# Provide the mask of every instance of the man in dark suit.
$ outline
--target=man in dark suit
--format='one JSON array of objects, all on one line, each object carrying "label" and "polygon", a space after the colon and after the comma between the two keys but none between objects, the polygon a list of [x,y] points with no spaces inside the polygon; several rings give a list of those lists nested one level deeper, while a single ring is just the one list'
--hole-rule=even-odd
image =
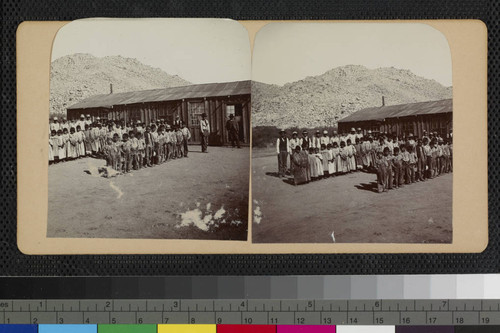
[{"label": "man in dark suit", "polygon": [[239,141],[239,125],[237,121],[235,119],[233,114],[230,114],[229,119],[226,123],[226,129],[228,132],[228,136],[229,140],[231,143],[233,148],[236,146],[241,149]]},{"label": "man in dark suit", "polygon": [[179,115],[177,115],[173,123],[174,127],[181,128],[183,127],[183,121],[181,120]]}]

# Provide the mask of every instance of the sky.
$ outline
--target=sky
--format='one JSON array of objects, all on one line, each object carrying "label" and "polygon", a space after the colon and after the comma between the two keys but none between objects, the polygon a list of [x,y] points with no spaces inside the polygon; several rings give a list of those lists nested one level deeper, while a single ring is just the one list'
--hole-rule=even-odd
[{"label": "sky", "polygon": [[121,55],[128,58],[134,58],[147,65],[160,68],[169,74],[178,76],[193,83],[206,83],[235,81],[251,79],[251,54],[248,33],[245,28],[236,21],[216,19],[85,19],[71,22],[60,29],[57,34],[53,44],[52,55],[52,61],[63,56],[78,53],[88,53],[98,57]]},{"label": "sky", "polygon": [[290,23],[270,23],[258,32],[255,40],[252,63],[252,79],[261,82],[281,85],[303,79],[308,76],[320,75],[336,67],[347,65],[362,65],[368,68],[393,67],[410,70],[416,75],[435,80],[445,86],[452,86],[452,70],[451,55],[447,39],[442,33],[427,24],[417,23]]}]

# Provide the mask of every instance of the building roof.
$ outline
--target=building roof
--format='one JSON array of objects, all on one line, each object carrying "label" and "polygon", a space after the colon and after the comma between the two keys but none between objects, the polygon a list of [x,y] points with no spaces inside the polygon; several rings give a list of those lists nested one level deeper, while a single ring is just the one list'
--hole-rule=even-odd
[{"label": "building roof", "polygon": [[87,98],[67,108],[68,109],[107,108],[117,105],[121,105],[150,102],[172,101],[193,98],[218,97],[225,96],[246,95],[251,93],[251,80],[243,81],[220,83],[199,84],[186,86],[147,90],[131,92],[115,93],[95,95]]},{"label": "building roof", "polygon": [[446,99],[442,100],[414,103],[385,106],[366,108],[358,111],[338,121],[341,123],[344,122],[354,122],[375,120],[382,121],[387,118],[395,118],[420,115],[446,113],[452,112],[452,99]]}]

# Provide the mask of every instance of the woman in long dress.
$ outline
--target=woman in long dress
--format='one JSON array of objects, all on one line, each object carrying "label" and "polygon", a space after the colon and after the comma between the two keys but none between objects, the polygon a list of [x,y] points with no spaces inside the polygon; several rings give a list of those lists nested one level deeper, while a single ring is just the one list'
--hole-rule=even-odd
[{"label": "woman in long dress", "polygon": [[294,185],[297,185],[305,183],[309,181],[309,171],[308,173],[309,165],[309,156],[305,151],[301,151],[301,146],[296,146],[293,153],[291,158],[291,162],[293,165]]}]

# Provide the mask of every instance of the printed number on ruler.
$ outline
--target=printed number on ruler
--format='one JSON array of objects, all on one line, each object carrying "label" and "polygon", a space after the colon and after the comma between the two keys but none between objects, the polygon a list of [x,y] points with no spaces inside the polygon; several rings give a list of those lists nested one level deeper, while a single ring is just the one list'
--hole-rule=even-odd
[{"label": "printed number on ruler", "polygon": [[500,300],[245,300],[238,300],[4,300],[0,300],[0,324],[160,324],[223,324],[322,325],[500,325]]}]

